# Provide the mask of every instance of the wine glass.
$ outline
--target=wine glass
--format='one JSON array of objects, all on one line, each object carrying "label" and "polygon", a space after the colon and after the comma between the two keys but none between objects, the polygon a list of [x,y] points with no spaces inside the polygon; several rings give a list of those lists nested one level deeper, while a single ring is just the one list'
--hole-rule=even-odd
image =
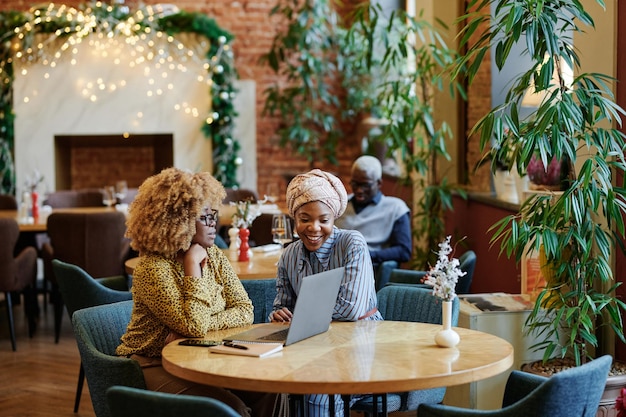
[{"label": "wine glass", "polygon": [[102,191],[103,195],[103,204],[107,206],[108,207],[113,207],[116,203],[116,196],[115,187],[113,186],[105,186]]},{"label": "wine glass", "polygon": [[284,245],[292,241],[293,237],[290,219],[284,214],[274,214],[272,220],[272,234],[274,242],[281,245],[281,251]]},{"label": "wine glass", "polygon": [[128,189],[127,182],[124,180],[120,180],[122,181],[117,181],[115,185],[115,196],[117,200],[117,202],[121,204],[123,199],[125,198],[128,191]]},{"label": "wine glass", "polygon": [[278,198],[278,185],[275,183],[269,183],[267,186],[265,196],[270,203],[273,204],[277,202]]}]

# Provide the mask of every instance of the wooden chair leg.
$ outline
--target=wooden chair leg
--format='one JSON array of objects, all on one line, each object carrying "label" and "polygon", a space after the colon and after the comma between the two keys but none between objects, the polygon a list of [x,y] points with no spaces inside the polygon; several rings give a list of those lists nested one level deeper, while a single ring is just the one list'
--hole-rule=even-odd
[{"label": "wooden chair leg", "polygon": [[83,366],[81,361],[78,379],[76,393],[74,408],[74,413],[77,413],[79,408],[82,392],[83,385],[85,377],[84,370]]}]

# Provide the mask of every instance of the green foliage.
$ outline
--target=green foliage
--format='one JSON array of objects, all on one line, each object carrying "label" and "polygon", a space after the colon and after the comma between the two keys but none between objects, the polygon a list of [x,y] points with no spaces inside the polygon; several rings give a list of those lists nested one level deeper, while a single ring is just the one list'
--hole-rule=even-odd
[{"label": "green foliage", "polygon": [[464,92],[460,85],[450,81],[449,72],[457,58],[457,52],[447,46],[438,30],[419,16],[413,18],[401,10],[393,12],[386,23],[378,7],[357,9],[355,23],[348,33],[348,41],[356,39],[368,48],[360,56],[360,63],[367,72],[376,74],[376,83],[372,102],[376,104],[379,116],[390,122],[382,127],[382,133],[379,138],[387,144],[390,150],[399,156],[405,169],[406,180],[423,192],[413,205],[414,221],[413,234],[425,243],[414,248],[413,263],[420,268],[426,268],[436,262],[436,253],[432,251],[445,236],[443,217],[445,211],[452,210],[452,193],[456,191],[465,196],[463,191],[447,181],[445,173],[439,172],[439,160],[451,158],[446,147],[453,137],[448,123],[435,120],[433,104],[434,93],[441,91],[457,92],[464,96]]},{"label": "green foliage", "polygon": [[420,238],[427,237],[424,248],[415,248],[416,264],[426,265],[435,261],[432,248],[444,239],[443,212],[452,208],[451,195],[456,188],[448,183],[438,170],[438,158],[450,158],[445,146],[452,137],[448,124],[434,120],[432,104],[434,91],[446,89],[462,91],[457,85],[448,81],[446,72],[456,60],[456,52],[448,47],[435,29],[421,18],[414,18],[399,10],[386,20],[379,6],[371,7],[369,2],[361,2],[346,20],[353,23],[343,27],[329,1],[307,1],[279,0],[271,15],[282,17],[285,29],[275,37],[271,49],[262,59],[282,80],[266,90],[264,114],[280,117],[281,124],[277,133],[282,147],[288,146],[311,162],[325,159],[335,164],[338,139],[344,135],[342,121],[366,114],[387,120],[376,140],[386,143],[390,155],[398,155],[404,165],[407,182],[417,182],[425,192],[414,208],[416,218],[414,234]]},{"label": "green foliage", "polygon": [[[572,356],[579,365],[592,355],[589,348],[598,346],[595,330],[606,325],[624,342],[623,325],[620,313],[626,307],[614,294],[615,287],[610,255],[624,236],[623,216],[626,212],[626,189],[615,184],[615,175],[626,170],[624,135],[614,128],[605,128],[618,122],[624,111],[616,105],[608,84],[612,81],[607,75],[579,72],[580,61],[572,40],[572,32],[582,32],[582,26],[593,26],[593,20],[577,0],[536,0],[521,2],[501,0],[471,2],[474,12],[460,18],[468,22],[462,34],[462,42],[469,47],[466,55],[460,60],[456,70],[457,75],[465,74],[472,80],[487,50],[494,42],[496,47],[495,63],[502,68],[515,42],[522,41],[533,62],[532,67],[513,80],[504,104],[495,108],[479,121],[471,133],[479,133],[481,149],[492,154],[492,161],[509,151],[520,175],[524,173],[533,153],[538,152],[545,164],[553,156],[566,156],[570,162],[570,185],[561,195],[537,194],[523,204],[519,214],[506,217],[493,226],[492,243],[499,243],[502,252],[520,261],[525,253],[536,251],[543,245],[548,262],[560,279],[548,284],[539,296],[526,324],[528,330],[543,339],[534,347],[544,349],[544,358]],[[546,93],[546,97],[537,110],[526,119],[520,119],[516,109],[532,79],[537,91]],[[496,6],[495,18],[489,30],[477,34],[478,26],[488,16],[491,3]],[[572,86],[566,85],[561,61],[574,67],[576,75]],[[586,154],[578,173],[574,171],[577,159]],[[471,46],[468,40],[478,34],[478,42]],[[558,75],[558,82],[551,86],[553,71]],[[491,150],[486,150],[493,137],[496,143]],[[505,135],[505,125],[511,131]]]},{"label": "green foliage", "polygon": [[[133,26],[133,35],[142,34],[147,27],[154,31],[162,31],[170,35],[186,32],[199,34],[209,40],[210,46],[206,56],[212,76],[213,84],[211,88],[212,108],[210,114],[200,128],[206,137],[213,141],[213,153],[214,175],[226,187],[238,186],[236,175],[240,145],[233,137],[234,119],[237,115],[232,101],[236,93],[234,82],[237,76],[230,44],[233,38],[231,34],[219,27],[215,21],[204,14],[179,11],[173,14],[164,15],[155,20],[149,19],[149,13],[138,13],[131,15],[123,4],[106,4],[100,2],[81,5],[76,9],[87,11],[96,18],[97,24],[93,31],[115,31],[118,25],[132,18],[138,23]],[[12,86],[14,79],[12,58],[13,60],[12,42],[20,42],[23,50],[34,45],[35,36],[41,34],[59,37],[65,37],[73,35],[80,31],[82,22],[69,18],[69,14],[61,12],[66,6],[52,4],[34,7],[27,12],[7,11],[0,14],[0,141],[4,145],[0,147],[0,193],[15,193],[15,176],[11,152],[14,140],[13,125],[14,120]],[[18,36],[16,30],[22,33],[23,37]]]},{"label": "green foliage", "polygon": [[280,117],[281,123],[277,132],[281,147],[290,146],[295,153],[305,157],[310,163],[324,159],[336,165],[336,149],[341,133],[340,121],[337,116],[340,112],[339,87],[337,64],[337,57],[340,53],[338,41],[338,16],[327,0],[306,0],[302,2],[291,0],[278,0],[277,4],[272,10],[269,17],[278,16],[282,19],[281,23],[286,29],[275,36],[270,51],[261,58],[283,81],[277,82],[265,90],[265,103],[263,114]]}]

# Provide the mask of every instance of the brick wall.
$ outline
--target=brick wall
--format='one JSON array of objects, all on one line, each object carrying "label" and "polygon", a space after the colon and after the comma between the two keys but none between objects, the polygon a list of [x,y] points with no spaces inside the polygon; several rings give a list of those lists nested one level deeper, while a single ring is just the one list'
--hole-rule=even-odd
[{"label": "brick wall", "polygon": [[[280,148],[273,135],[278,121],[261,115],[264,98],[263,91],[275,81],[273,73],[265,66],[259,64],[259,58],[270,48],[272,40],[276,32],[276,26],[269,18],[270,9],[276,4],[276,0],[242,0],[238,1],[210,0],[180,0],[173,3],[183,10],[203,12],[214,18],[219,25],[235,35],[233,47],[238,71],[241,79],[252,79],[256,81],[257,146],[258,192],[262,195],[270,182],[279,184],[282,197],[286,188],[286,178],[295,173],[307,171],[310,167],[306,160],[296,157],[287,149]],[[355,130],[345,138],[338,150],[339,167],[321,163],[315,166],[334,172],[343,178],[348,178],[351,162],[360,152],[360,142],[357,138]],[[489,72],[477,77],[478,81],[470,91],[470,101],[467,107],[473,112],[468,117],[469,126],[489,108]],[[0,10],[27,10],[30,5],[40,3],[21,0],[3,0],[0,4]],[[476,141],[469,141],[468,164],[473,167],[472,161],[478,160]],[[134,10],[139,3],[148,4],[163,3],[159,0],[128,0],[124,3]],[[69,6],[77,6],[85,1],[67,0],[63,3]],[[349,0],[350,4],[359,0]]]},{"label": "brick wall", "polygon": [[57,189],[68,188],[73,189],[100,188],[105,185],[114,185],[117,181],[126,180],[129,188],[137,188],[149,176],[155,174],[154,149],[150,146],[143,146],[133,147],[130,153],[128,147],[111,147],[79,147],[71,150],[72,165],[70,171],[71,185],[64,187],[57,187]]}]

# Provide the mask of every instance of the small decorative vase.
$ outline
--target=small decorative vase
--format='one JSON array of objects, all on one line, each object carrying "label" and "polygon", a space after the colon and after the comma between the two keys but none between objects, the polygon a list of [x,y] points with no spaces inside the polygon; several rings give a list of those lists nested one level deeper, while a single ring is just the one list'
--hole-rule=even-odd
[{"label": "small decorative vase", "polygon": [[39,212],[38,193],[34,190],[31,194],[31,201],[32,205],[31,212],[35,223],[37,223],[39,218]]},{"label": "small decorative vase", "polygon": [[442,329],[435,336],[435,341],[438,346],[445,347],[449,348],[454,347],[459,343],[460,337],[456,331],[451,328],[452,306],[452,301],[442,301]]},{"label": "small decorative vase", "polygon": [[240,228],[239,231],[240,244],[239,251],[239,261],[249,261],[249,246],[248,242],[250,230],[246,228]]}]

